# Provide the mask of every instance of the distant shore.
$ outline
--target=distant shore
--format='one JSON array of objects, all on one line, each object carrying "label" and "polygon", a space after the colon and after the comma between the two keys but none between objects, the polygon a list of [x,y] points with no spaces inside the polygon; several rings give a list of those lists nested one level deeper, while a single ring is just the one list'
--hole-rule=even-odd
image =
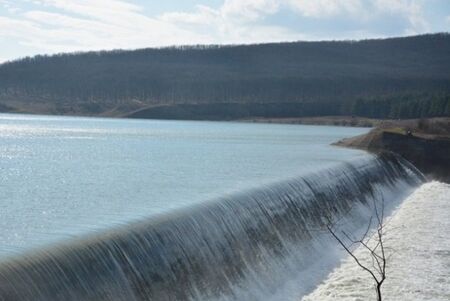
[{"label": "distant shore", "polygon": [[309,117],[287,118],[255,118],[241,119],[238,121],[247,122],[263,123],[288,124],[318,125],[337,126],[360,127],[374,127],[378,126],[382,123],[388,121],[363,117],[347,116],[321,116],[317,117]]}]

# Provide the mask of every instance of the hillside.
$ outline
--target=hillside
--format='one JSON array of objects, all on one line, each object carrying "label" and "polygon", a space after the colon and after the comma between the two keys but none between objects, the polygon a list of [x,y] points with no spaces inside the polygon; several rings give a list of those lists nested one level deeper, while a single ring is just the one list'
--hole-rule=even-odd
[{"label": "hillside", "polygon": [[251,45],[179,47],[125,51],[112,51],[66,54],[26,58],[0,65],[0,111],[76,115],[123,116],[141,118],[198,119],[240,119],[256,117],[275,118],[333,115],[354,115],[375,118],[411,118],[441,116],[450,116],[450,34],[432,34],[412,37],[356,41],[300,42]]}]

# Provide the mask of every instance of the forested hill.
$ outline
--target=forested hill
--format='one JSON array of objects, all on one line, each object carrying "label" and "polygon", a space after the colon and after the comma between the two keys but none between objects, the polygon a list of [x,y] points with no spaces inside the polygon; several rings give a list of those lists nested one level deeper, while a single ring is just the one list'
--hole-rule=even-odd
[{"label": "forested hill", "polygon": [[450,34],[434,34],[418,36],[377,40],[279,43],[252,45],[180,47],[126,51],[110,51],[38,56],[0,64],[0,111],[82,115],[127,116],[149,118],[209,119],[233,119],[257,117],[290,117],[332,115],[354,115],[379,118],[404,118],[438,116],[450,116]]}]

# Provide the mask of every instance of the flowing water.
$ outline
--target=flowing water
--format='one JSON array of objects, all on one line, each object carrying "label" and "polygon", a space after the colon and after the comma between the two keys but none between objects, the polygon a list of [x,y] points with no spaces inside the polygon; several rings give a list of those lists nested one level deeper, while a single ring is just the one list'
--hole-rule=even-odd
[{"label": "flowing water", "polygon": [[2,207],[1,216],[0,300],[294,300],[311,291],[344,256],[324,228],[328,218],[336,219],[349,233],[358,233],[372,213],[372,205],[384,200],[389,211],[423,181],[421,174],[407,162],[392,155],[373,157],[360,152],[331,147],[329,143],[365,130],[327,127],[200,122],[145,121],[40,117],[5,115],[0,117]]},{"label": "flowing water", "polygon": [[[392,301],[417,300],[450,301],[450,236],[447,231],[450,227],[450,185],[437,182],[431,182],[423,185],[404,201],[391,217],[387,218],[384,241],[387,252],[387,279],[382,288],[383,300]],[[347,258],[322,284],[309,295],[304,297],[303,301],[326,301],[339,300],[343,301],[376,300],[373,279],[356,265],[352,258]],[[354,253],[366,266],[370,266],[369,258],[362,248],[358,248]]]}]

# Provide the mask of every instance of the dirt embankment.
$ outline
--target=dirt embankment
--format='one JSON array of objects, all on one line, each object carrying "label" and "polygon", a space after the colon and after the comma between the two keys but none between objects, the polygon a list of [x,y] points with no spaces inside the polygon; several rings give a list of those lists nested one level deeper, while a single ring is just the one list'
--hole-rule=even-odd
[{"label": "dirt embankment", "polygon": [[377,153],[385,151],[390,151],[399,154],[412,163],[430,178],[436,179],[450,183],[450,118],[436,118],[427,120],[408,120],[392,122],[379,126],[367,134],[338,141],[335,145],[362,149]]}]

